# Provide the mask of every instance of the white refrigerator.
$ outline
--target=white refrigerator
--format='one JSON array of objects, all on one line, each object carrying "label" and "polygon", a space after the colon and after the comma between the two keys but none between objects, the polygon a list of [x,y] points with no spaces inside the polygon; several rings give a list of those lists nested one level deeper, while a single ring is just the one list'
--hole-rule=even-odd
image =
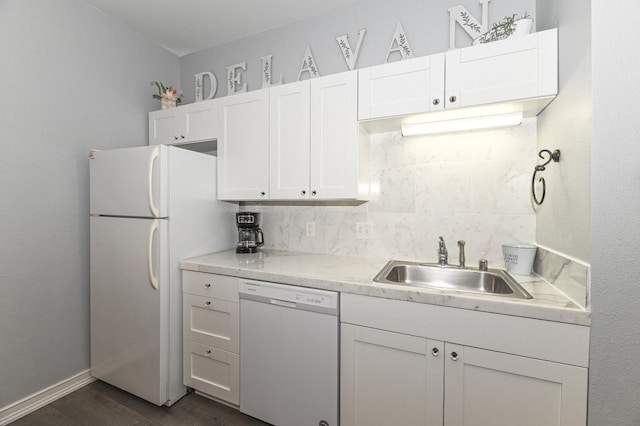
[{"label": "white refrigerator", "polygon": [[235,213],[237,206],[216,200],[216,157],[170,146],[159,145],[90,152],[90,307],[91,329],[91,370],[93,376],[155,404],[170,406],[187,392],[183,384],[182,359],[182,289],[179,263],[180,259],[233,248],[235,237]]}]

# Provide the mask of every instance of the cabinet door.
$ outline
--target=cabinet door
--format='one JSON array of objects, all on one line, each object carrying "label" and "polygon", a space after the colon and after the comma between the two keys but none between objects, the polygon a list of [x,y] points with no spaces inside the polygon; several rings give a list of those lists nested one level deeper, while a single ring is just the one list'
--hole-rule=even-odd
[{"label": "cabinet door", "polygon": [[515,38],[446,52],[446,108],[453,108],[556,95],[557,91],[557,30],[554,29]]},{"label": "cabinet door", "polygon": [[426,112],[444,109],[445,58],[444,53],[428,56],[371,67],[360,69],[358,77],[358,119],[362,120]]},{"label": "cabinet door", "polygon": [[269,195],[271,199],[309,199],[309,160],[310,138],[310,81],[306,80],[279,86],[275,86],[270,89],[270,129],[269,146],[270,186]]},{"label": "cabinet door", "polygon": [[219,106],[218,113],[218,198],[224,200],[258,200],[268,198],[269,164],[269,88],[225,97]]},{"label": "cabinet door", "polygon": [[581,426],[586,425],[587,379],[587,369],[568,365],[446,343],[445,364],[445,426],[514,426],[538,426],[542,425]]},{"label": "cabinet door", "polygon": [[184,361],[184,385],[190,387],[235,405],[239,405],[239,355],[220,350],[194,342],[185,341],[183,357]]},{"label": "cabinet door", "polygon": [[239,353],[239,303],[232,302],[183,293],[183,321],[184,339],[196,342],[234,353]]},{"label": "cabinet door", "polygon": [[149,112],[149,145],[170,144],[180,142],[180,114],[181,108],[170,108],[164,110]]},{"label": "cabinet door", "polygon": [[432,340],[343,323],[341,329],[341,422],[343,426],[360,425],[364,426],[387,425],[443,425],[443,359],[444,343]]},{"label": "cabinet door", "polygon": [[310,178],[311,199],[352,199],[357,198],[358,189],[359,133],[357,118],[357,71],[351,71],[327,76],[311,80],[311,167]]},{"label": "cabinet door", "polygon": [[182,107],[180,141],[185,142],[189,142],[205,140],[211,140],[217,138],[217,130],[218,126],[217,119],[217,107],[220,100],[209,100],[186,105]]}]

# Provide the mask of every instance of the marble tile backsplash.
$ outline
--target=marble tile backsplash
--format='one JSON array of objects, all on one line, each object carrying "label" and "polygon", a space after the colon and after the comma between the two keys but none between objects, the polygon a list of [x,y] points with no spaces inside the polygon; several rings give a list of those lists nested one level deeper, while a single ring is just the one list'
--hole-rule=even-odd
[{"label": "marble tile backsplash", "polygon": [[[481,258],[487,258],[490,264],[503,267],[501,244],[508,242],[534,242],[536,220],[529,193],[531,173],[536,163],[536,118],[529,118],[516,128],[453,135],[403,138],[399,132],[371,135],[371,196],[369,202],[358,205],[332,205],[317,203],[313,205],[271,205],[249,204],[241,206],[243,210],[262,212],[266,248],[394,259],[433,261],[437,259],[437,239],[441,234],[447,242],[451,264],[457,262],[457,240],[466,240],[466,256],[468,264],[474,264]],[[371,222],[372,232],[369,239],[356,239],[356,222]],[[315,237],[306,236],[306,222],[315,222]]]}]

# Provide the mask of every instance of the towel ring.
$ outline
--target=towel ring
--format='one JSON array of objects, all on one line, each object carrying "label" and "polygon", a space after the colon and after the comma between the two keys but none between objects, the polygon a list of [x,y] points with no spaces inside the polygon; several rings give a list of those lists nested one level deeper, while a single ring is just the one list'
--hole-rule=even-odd
[{"label": "towel ring", "polygon": [[540,165],[536,165],[534,171],[532,178],[531,185],[531,192],[533,200],[536,205],[541,205],[544,201],[546,194],[546,183],[544,177],[539,177],[538,182],[542,184],[542,195],[540,199],[538,199],[535,189],[536,178],[536,174],[539,172],[545,171],[546,167],[551,161],[558,162],[560,158],[560,150],[557,149],[552,152],[546,149],[542,149],[538,154],[541,159],[545,160],[545,154],[549,156],[544,163]]}]

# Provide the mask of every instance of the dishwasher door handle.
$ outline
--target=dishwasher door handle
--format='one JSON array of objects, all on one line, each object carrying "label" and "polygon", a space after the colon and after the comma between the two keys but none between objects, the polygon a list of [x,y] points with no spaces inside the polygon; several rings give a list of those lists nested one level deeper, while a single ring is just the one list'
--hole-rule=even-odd
[{"label": "dishwasher door handle", "polygon": [[297,308],[297,304],[295,302],[291,302],[277,299],[270,298],[270,303],[274,305],[292,308]]}]

